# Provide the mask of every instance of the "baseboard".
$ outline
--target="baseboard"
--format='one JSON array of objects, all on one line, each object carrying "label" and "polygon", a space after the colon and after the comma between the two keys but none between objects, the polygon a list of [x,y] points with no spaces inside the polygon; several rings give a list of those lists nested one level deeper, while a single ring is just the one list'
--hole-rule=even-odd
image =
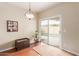
[{"label": "baseboard", "polygon": [[14,48],[16,47],[12,47],[2,50],[0,50],[0,52],[1,52],[13,49]]},{"label": "baseboard", "polygon": [[79,56],[79,53],[72,51],[66,49],[62,49],[72,54]]}]

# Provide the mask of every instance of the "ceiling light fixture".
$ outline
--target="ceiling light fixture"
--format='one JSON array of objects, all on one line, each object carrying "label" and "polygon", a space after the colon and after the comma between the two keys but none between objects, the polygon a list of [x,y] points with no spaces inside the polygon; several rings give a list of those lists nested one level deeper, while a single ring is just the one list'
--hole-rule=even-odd
[{"label": "ceiling light fixture", "polygon": [[31,5],[29,1],[29,8],[28,12],[25,13],[26,17],[30,20],[34,18],[34,16],[31,10]]}]

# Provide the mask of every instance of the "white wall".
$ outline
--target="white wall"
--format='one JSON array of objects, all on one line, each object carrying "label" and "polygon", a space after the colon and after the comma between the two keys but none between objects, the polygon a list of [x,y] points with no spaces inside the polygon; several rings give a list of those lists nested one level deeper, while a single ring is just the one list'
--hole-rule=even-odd
[{"label": "white wall", "polygon": [[[0,3],[0,50],[1,50],[14,46],[14,42],[13,41],[20,38],[25,38],[26,37],[30,38],[33,34],[36,29],[36,19],[30,20],[26,19],[25,15],[24,17],[25,10],[14,6],[12,6],[8,4],[4,3]],[[18,32],[7,32],[7,23],[6,25],[7,20],[13,20],[18,21]],[[10,42],[11,42],[11,43],[10,44]]]},{"label": "white wall", "polygon": [[[43,18],[52,17],[58,15],[62,15],[62,18],[63,22],[62,20],[63,24],[62,22],[63,27],[62,30],[63,28],[63,33],[62,46],[63,49],[75,54],[79,55],[79,45],[78,47],[79,43],[79,25],[78,27],[79,23],[79,3],[63,3],[59,4],[47,10],[45,10],[39,13],[39,19]],[[65,31],[65,32],[64,33],[64,31]]]}]

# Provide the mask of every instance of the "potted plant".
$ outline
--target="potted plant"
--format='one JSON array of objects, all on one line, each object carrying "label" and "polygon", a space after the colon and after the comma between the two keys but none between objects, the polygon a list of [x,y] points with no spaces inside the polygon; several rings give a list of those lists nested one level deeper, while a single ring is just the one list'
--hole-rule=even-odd
[{"label": "potted plant", "polygon": [[35,39],[34,37],[35,42],[39,42],[38,35],[38,31],[36,29],[35,34]]}]

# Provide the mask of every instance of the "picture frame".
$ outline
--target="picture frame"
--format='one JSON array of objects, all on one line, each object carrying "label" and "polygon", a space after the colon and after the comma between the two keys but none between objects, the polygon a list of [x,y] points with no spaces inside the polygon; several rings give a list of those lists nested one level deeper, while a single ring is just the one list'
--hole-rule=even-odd
[{"label": "picture frame", "polygon": [[18,21],[7,20],[7,32],[18,32]]}]

